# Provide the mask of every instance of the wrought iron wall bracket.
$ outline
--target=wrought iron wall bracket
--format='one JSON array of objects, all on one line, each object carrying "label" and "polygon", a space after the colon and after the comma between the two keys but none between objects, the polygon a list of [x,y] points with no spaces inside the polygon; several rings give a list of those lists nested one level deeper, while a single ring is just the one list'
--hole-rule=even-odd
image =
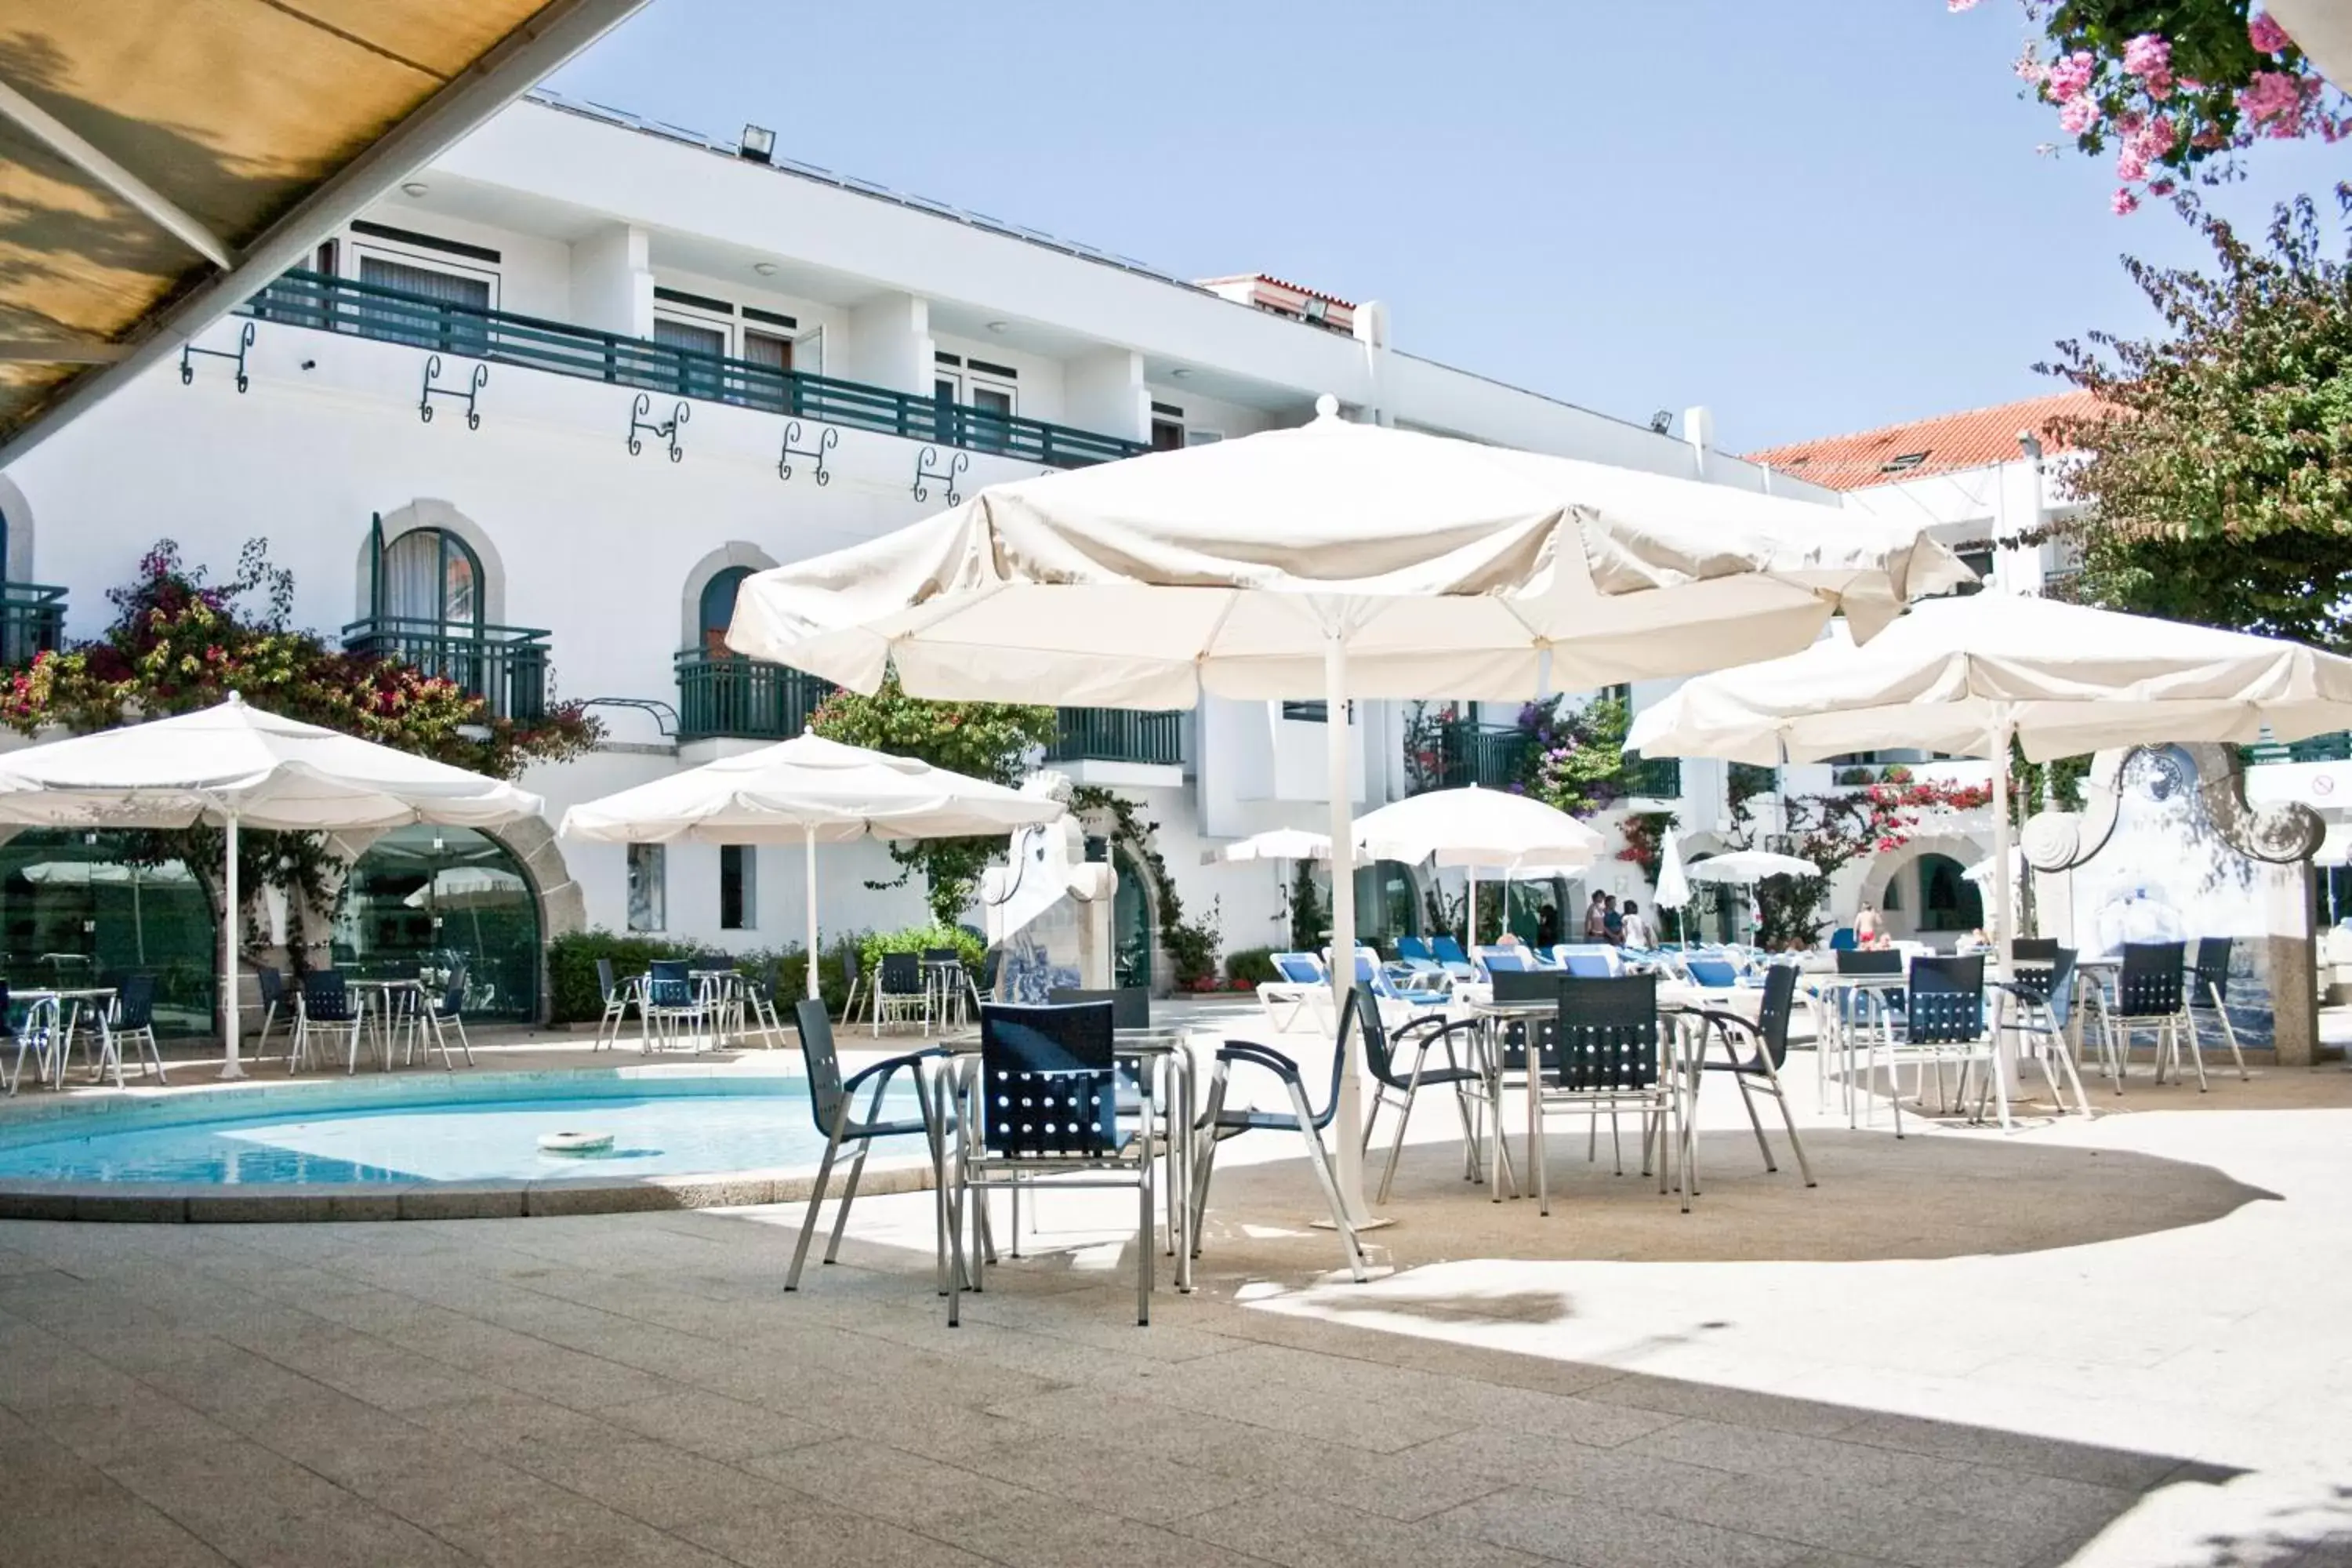
[{"label": "wrought iron wall bracket", "polygon": [[633,457],[642,453],[640,432],[647,433],[666,441],[670,460],[675,463],[682,459],[682,448],[678,440],[678,433],[690,418],[690,405],[683,399],[676,403],[669,419],[657,424],[645,419],[651,407],[649,395],[642,392],[636,395],[633,407],[631,426],[626,447]]},{"label": "wrought iron wall bracket", "polygon": [[477,405],[478,393],[487,382],[487,364],[476,363],[467,386],[435,386],[442,370],[442,359],[435,353],[426,362],[418,407],[421,422],[431,423],[434,412],[430,400],[434,395],[465,399],[466,421],[469,429],[479,429],[480,416]]},{"label": "wrought iron wall bracket", "polygon": [[191,356],[199,355],[222,358],[233,362],[236,367],[235,381],[236,389],[240,395],[247,391],[249,384],[246,360],[247,353],[255,342],[256,326],[250,320],[243,324],[235,352],[199,348],[192,342],[184,345],[179,373],[184,384],[192,384],[195,374]]},{"label": "wrought iron wall bracket", "polygon": [[949,506],[959,505],[961,498],[956,487],[956,479],[969,468],[970,454],[957,449],[949,460],[942,462],[936,447],[925,446],[919,455],[916,475],[911,488],[913,498],[919,502],[926,502],[930,499],[926,481],[936,478],[944,481],[944,500]]},{"label": "wrought iron wall bracket", "polygon": [[818,426],[818,434],[814,447],[801,447],[793,444],[802,438],[803,427],[800,421],[793,420],[785,426],[778,468],[779,478],[789,482],[794,474],[791,459],[797,457],[814,459],[812,472],[817,485],[823,487],[828,484],[830,476],[825,467],[825,456],[838,445],[838,429],[829,425]]},{"label": "wrought iron wall bracket", "polygon": [[581,700],[581,708],[606,707],[634,710],[645,712],[654,720],[658,735],[665,739],[675,739],[679,731],[679,714],[672,704],[656,700],[632,698],[597,697]]}]

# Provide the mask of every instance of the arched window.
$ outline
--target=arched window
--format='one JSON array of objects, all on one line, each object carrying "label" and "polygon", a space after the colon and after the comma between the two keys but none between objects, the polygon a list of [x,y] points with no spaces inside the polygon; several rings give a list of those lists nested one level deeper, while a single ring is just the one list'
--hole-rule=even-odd
[{"label": "arched window", "polygon": [[482,570],[473,550],[454,532],[425,527],[403,533],[386,545],[381,568],[382,614],[395,620],[426,623],[449,631],[472,634],[483,625]]},{"label": "arched window", "polygon": [[740,584],[751,573],[751,568],[739,565],[724,568],[712,576],[700,592],[698,614],[699,641],[703,651],[710,657],[729,657],[731,653],[724,639],[733,616]]}]

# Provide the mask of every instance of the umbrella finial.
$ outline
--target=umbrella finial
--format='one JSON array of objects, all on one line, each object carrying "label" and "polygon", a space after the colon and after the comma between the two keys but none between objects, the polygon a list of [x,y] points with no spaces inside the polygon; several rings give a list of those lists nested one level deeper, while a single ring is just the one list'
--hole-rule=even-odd
[{"label": "umbrella finial", "polygon": [[244,705],[241,692],[233,689],[228,692],[226,700],[230,705],[240,707]]},{"label": "umbrella finial", "polygon": [[1318,420],[1339,418],[1339,401],[1333,394],[1326,393],[1317,396],[1315,405],[1316,416]]}]

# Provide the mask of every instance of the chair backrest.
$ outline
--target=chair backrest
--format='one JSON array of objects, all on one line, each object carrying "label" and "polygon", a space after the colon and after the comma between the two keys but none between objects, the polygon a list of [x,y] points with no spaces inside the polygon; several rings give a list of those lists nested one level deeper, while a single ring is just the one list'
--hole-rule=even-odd
[{"label": "chair backrest", "polygon": [[1835,952],[1855,951],[1858,947],[1858,939],[1853,927],[1840,927],[1832,931],[1828,944],[1831,951]]},{"label": "chair backrest", "polygon": [[843,983],[845,988],[855,987],[860,980],[861,960],[859,951],[855,947],[845,947],[841,951],[840,959]]},{"label": "chair backrest", "polygon": [[1003,957],[1003,951],[1001,947],[987,949],[983,955],[981,975],[976,987],[983,998],[992,999],[995,994]]},{"label": "chair backrest", "polygon": [[894,995],[919,994],[923,988],[919,956],[911,951],[882,953],[875,987],[881,994]]},{"label": "chair backrest", "polygon": [[1272,963],[1285,982],[1304,984],[1328,984],[1328,977],[1319,960],[1313,954],[1302,952],[1285,952],[1272,955]]},{"label": "chair backrest", "polygon": [[450,968],[447,983],[438,1002],[436,1010],[444,1016],[455,1016],[462,1013],[466,997],[470,960],[461,960]]},{"label": "chair backrest", "polygon": [[1557,1030],[1558,1060],[1549,1072],[1553,1087],[1570,1091],[1637,1089],[1652,1087],[1658,1080],[1658,1021],[1654,974],[1595,978],[1570,976],[1560,978]]},{"label": "chair backrest", "polygon": [[2227,936],[2210,936],[2199,939],[2195,953],[2194,967],[2197,998],[2200,1002],[2208,1000],[2209,987],[2226,998],[2233,949],[2233,939]]},{"label": "chair backrest", "polygon": [[1912,961],[1906,1001],[1907,1037],[1912,1044],[1950,1044],[1979,1040],[1984,1033],[1984,955],[1973,955],[1921,957]]},{"label": "chair backrest", "polygon": [[1351,994],[1350,1003],[1356,1013],[1367,1064],[1375,1080],[1400,1089],[1407,1088],[1411,1080],[1399,1072],[1395,1064],[1392,1042],[1387,1033],[1375,998],[1360,991]]},{"label": "chair backrest", "polygon": [[1799,972],[1796,963],[1778,963],[1768,965],[1758,1016],[1758,1034],[1764,1050],[1776,1071],[1785,1064]]},{"label": "chair backrest", "polygon": [[135,1030],[151,1028],[156,988],[156,978],[151,973],[139,973],[124,976],[118,988],[115,1027]]},{"label": "chair backrest", "polygon": [[932,947],[922,950],[921,958],[926,963],[941,963],[960,962],[961,956],[960,951],[952,947]]},{"label": "chair backrest", "polygon": [[1504,970],[1496,971],[1492,977],[1492,996],[1496,1003],[1548,1002],[1554,999],[1568,977],[1558,971]]},{"label": "chair backrest", "polygon": [[2117,984],[2117,1016],[2131,1017],[2165,1016],[2180,1013],[2184,997],[2183,973],[2184,942],[2124,944],[2122,964]]},{"label": "chair backrest", "polygon": [[609,1004],[615,999],[618,984],[613,961],[609,958],[600,958],[594,961],[601,999]]},{"label": "chair backrest", "polygon": [[1467,964],[1469,960],[1459,941],[1449,934],[1442,934],[1430,939],[1431,950],[1440,963],[1449,964]]},{"label": "chair backrest", "polygon": [[332,968],[306,972],[301,980],[302,1003],[305,1015],[313,1022],[340,1023],[352,1021],[353,1017],[352,1000],[343,973]]},{"label": "chair backrest", "polygon": [[820,1133],[829,1137],[842,1104],[844,1082],[829,1016],[821,998],[803,998],[795,1005],[794,1020],[800,1039],[805,1073],[809,1085],[813,1117]]},{"label": "chair backrest", "polygon": [[278,1005],[284,998],[284,983],[281,972],[274,966],[259,965],[255,970],[259,999],[265,1008]]},{"label": "chair backrest", "polygon": [[2058,939],[2044,938],[2017,938],[2011,943],[2011,957],[2015,963],[2049,964],[2062,946]]},{"label": "chair backrest", "polygon": [[1026,1161],[1060,1159],[1094,1160],[1116,1152],[1119,1146],[1113,1050],[1114,1006],[1108,1001],[1065,1006],[984,1005],[982,1010],[982,1091],[979,1107],[983,1147],[995,1155]]},{"label": "chair backrest", "polygon": [[647,999],[655,1005],[664,1007],[684,1007],[691,1005],[694,995],[688,961],[683,960],[654,960],[649,964],[646,989]]},{"label": "chair backrest", "polygon": [[1727,960],[1713,957],[1685,959],[1684,967],[1694,984],[1706,988],[1729,988],[1737,986],[1739,976],[1738,967]]},{"label": "chair backrest", "polygon": [[1477,950],[1478,962],[1491,977],[1505,973],[1532,973],[1529,955],[1517,949],[1483,947]]},{"label": "chair backrest", "polygon": [[1423,938],[1416,936],[1400,936],[1395,943],[1399,959],[1412,962],[1438,962],[1429,944]]},{"label": "chair backrest", "polygon": [[1612,956],[1570,949],[1558,949],[1557,953],[1566,973],[1573,977],[1600,979],[1615,977],[1622,973]]},{"label": "chair backrest", "polygon": [[2050,969],[2046,972],[2048,991],[2042,999],[2056,1027],[2062,1029],[2068,1026],[2075,992],[2075,977],[2078,957],[2077,951],[2061,946],[2055,950]]},{"label": "chair backrest", "polygon": [[1904,954],[1896,950],[1857,950],[1839,951],[1836,955],[1837,973],[1841,974],[1899,974],[1904,973]]},{"label": "chair backrest", "polygon": [[1112,1006],[1114,1029],[1142,1029],[1150,1027],[1150,995],[1148,986],[1127,986],[1114,989],[1055,988],[1049,991],[1048,1001],[1054,1006],[1068,1006],[1107,1002]]}]

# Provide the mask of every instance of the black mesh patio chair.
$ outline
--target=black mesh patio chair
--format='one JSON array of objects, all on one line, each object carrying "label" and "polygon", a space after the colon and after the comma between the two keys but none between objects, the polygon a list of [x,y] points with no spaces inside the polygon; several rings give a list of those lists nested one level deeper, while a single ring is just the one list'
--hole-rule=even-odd
[{"label": "black mesh patio chair", "polygon": [[676,1041],[682,1027],[697,1041],[709,1015],[703,987],[693,976],[688,960],[656,960],[650,963],[639,994],[640,1019],[647,1032],[642,1048],[649,1051],[656,1045],[667,1046]]},{"label": "black mesh patio chair", "polygon": [[[1541,1215],[1549,1215],[1548,1170],[1543,1124],[1549,1111],[1633,1110],[1642,1117],[1644,1174],[1655,1164],[1662,1194],[1666,1190],[1669,1165],[1676,1166],[1683,1209],[1687,1212],[1694,1186],[1681,1073],[1663,1061],[1654,973],[1602,978],[1570,976],[1560,978],[1553,1058],[1538,1057],[1528,1096],[1528,1140]],[[1676,1136],[1676,1149],[1667,1149],[1667,1137]]]},{"label": "black mesh patio chair", "polygon": [[1143,986],[1126,986],[1111,989],[1053,988],[1048,994],[1048,1002],[1055,1006],[1076,1005],[1094,1003],[1108,1003],[1113,1010],[1113,1026],[1116,1030],[1148,1029],[1151,1023],[1150,996],[1149,989]]},{"label": "black mesh patio chair", "polygon": [[[1191,1236],[1195,1257],[1201,1249],[1201,1226],[1217,1150],[1226,1141],[1256,1131],[1289,1131],[1302,1138],[1307,1149],[1308,1163],[1326,1201],[1353,1279],[1360,1283],[1370,1278],[1366,1259],[1340,1194],[1321,1132],[1334,1118],[1350,1027],[1360,1012],[1376,1005],[1362,990],[1351,990],[1336,1026],[1328,1100],[1319,1110],[1309,1102],[1299,1066],[1276,1050],[1251,1042],[1228,1040],[1216,1053],[1211,1086],[1200,1125],[1200,1151],[1194,1165]],[[1227,1104],[1232,1069],[1241,1067],[1255,1068],[1273,1077],[1288,1103],[1288,1109],[1270,1110]]]},{"label": "black mesh patio chair", "polygon": [[616,1047],[620,1032],[634,997],[637,982],[635,977],[625,981],[617,978],[613,960],[600,957],[594,961],[603,1011],[598,1028],[595,1048]]},{"label": "black mesh patio chair", "polygon": [[[820,998],[803,998],[795,1005],[795,1022],[809,1086],[812,1118],[826,1143],[788,1270],[784,1290],[797,1290],[812,1237],[815,1232],[835,1161],[845,1143],[856,1145],[823,1261],[835,1263],[869,1150],[877,1140],[922,1135],[933,1165],[940,1226],[938,1243],[942,1289],[948,1254],[943,1144],[929,1113],[921,1068],[944,1059],[947,1053],[936,1047],[892,1057],[844,1079],[830,1019]],[[883,1100],[890,1086],[902,1073],[916,1089],[919,1110],[915,1117],[883,1118]],[[870,1089],[870,1097],[861,1115],[855,1101]]]},{"label": "black mesh patio chair", "polygon": [[412,1043],[419,1035],[428,1038],[427,1056],[436,1047],[440,1052],[445,1070],[454,1070],[455,1063],[447,1046],[447,1031],[454,1029],[468,1067],[475,1067],[462,1016],[467,998],[469,962],[461,959],[449,971],[447,982],[439,996],[410,992],[404,999],[405,1005],[415,1011],[409,1021]]},{"label": "black mesh patio chair", "polygon": [[2182,1034],[2189,1035],[2201,1091],[2206,1084],[2201,1056],[2196,1052],[2193,1025],[2188,1011],[2188,989],[2184,973],[2185,942],[2125,943],[2116,987],[2116,1002],[2107,1017],[2105,1063],[2120,1096],[2135,1032],[2145,1027],[2154,1035],[2156,1082],[2162,1084],[2168,1062],[2179,1077]]},{"label": "black mesh patio chair", "polygon": [[997,1000],[996,994],[1003,953],[1002,948],[990,948],[984,952],[980,974],[975,978],[967,972],[965,976],[970,1003],[975,1013],[985,1003]]},{"label": "black mesh patio chair", "polygon": [[1787,1059],[1789,1033],[1793,1015],[1798,970],[1792,963],[1769,965],[1756,1019],[1718,1009],[1701,1009],[1697,1014],[1709,1037],[1722,1042],[1724,1060],[1707,1060],[1702,1040],[1700,1071],[1728,1073],[1738,1089],[1769,1173],[1778,1169],[1754,1102],[1756,1093],[1769,1094],[1778,1103],[1805,1186],[1816,1186],[1779,1075]]},{"label": "black mesh patio chair", "polygon": [[765,1048],[775,1048],[782,1039],[779,992],[781,983],[781,963],[772,958],[755,973],[744,976],[739,982],[740,1005],[751,1027],[760,1033]]},{"label": "black mesh patio chair", "polygon": [[123,1087],[122,1050],[126,1044],[136,1047],[143,1075],[151,1062],[160,1081],[169,1083],[152,1020],[157,985],[155,975],[142,973],[126,975],[119,985],[111,1016],[102,1030],[104,1057],[111,1059],[117,1088]]},{"label": "black mesh patio chair", "polygon": [[1898,1069],[1907,1064],[1916,1068],[1916,1094],[1924,1109],[1926,1079],[1933,1072],[1939,1110],[1946,1107],[1944,1069],[1958,1068],[1958,1078],[1953,1098],[1964,1107],[1971,1071],[1982,1070],[1974,1120],[1981,1120],[1987,1100],[1998,1100],[2000,1125],[2009,1127],[2009,1108],[1993,1033],[1988,1026],[1985,1005],[1984,954],[1922,957],[1912,960],[1906,995],[1904,1025],[1899,1036],[1889,1033],[1871,1047],[1865,1077],[1874,1083],[1877,1068],[1885,1067],[1897,1138],[1904,1137]]},{"label": "black mesh patio chair", "polygon": [[853,1024],[861,994],[862,974],[859,952],[856,947],[845,947],[841,952],[841,965],[846,987],[841,1022],[845,1026]]},{"label": "black mesh patio chair", "polygon": [[2018,938],[2011,943],[2011,958],[2012,963],[2019,965],[2048,966],[2061,949],[2060,940],[2053,938]]},{"label": "black mesh patio chair", "polygon": [[[1150,1127],[1151,1077],[1140,1077],[1144,1121],[1131,1130],[1120,1125],[1113,1004],[1106,1001],[1065,1006],[986,1005],[982,1012],[978,1078],[957,1144],[950,1234],[949,1324],[960,1323],[960,1291],[982,1285],[981,1271],[963,1268],[963,1219],[983,1214],[991,1188],[1133,1186],[1138,1193],[1137,1323],[1148,1325],[1157,1245],[1154,1211],[1157,1139]],[[976,1233],[971,1242],[976,1256],[983,1244]]]},{"label": "black mesh patio chair", "polygon": [[314,1044],[321,1040],[331,1045],[338,1035],[347,1039],[347,1076],[354,1072],[362,1030],[361,1017],[342,973],[333,969],[310,971],[302,975],[298,998],[295,1040],[289,1072],[298,1065],[310,1060]]},{"label": "black mesh patio chair", "polygon": [[[263,1054],[271,1029],[278,1020],[280,1008],[285,1000],[285,986],[282,973],[274,966],[257,965],[255,969],[258,1002],[263,1013],[260,1027],[255,1045],[255,1056],[257,1059]],[[289,1072],[291,1068],[291,1058],[289,1053]]]},{"label": "black mesh patio chair", "polygon": [[2202,937],[2198,941],[2186,998],[2192,1052],[2197,1059],[2201,1089],[2204,1084],[2201,1039],[2197,1033],[2197,1011],[2208,1007],[2218,1022],[2242,1080],[2251,1078],[2226,1005],[2233,952],[2233,939],[2228,936]]},{"label": "black mesh patio chair", "polygon": [[910,951],[882,953],[875,976],[869,1001],[873,1034],[877,1037],[884,1024],[913,1017],[928,1020],[929,992],[919,955]]},{"label": "black mesh patio chair", "polygon": [[2021,1052],[2037,1061],[2062,1112],[2066,1107],[2066,1088],[2071,1086],[2078,1114],[2089,1115],[2087,1098],[2077,1071],[2067,1034],[2076,998],[2078,953],[2059,945],[2047,956],[2047,967],[2027,967],[2021,961],[2000,988],[2011,1000],[2002,1032],[2016,1035]]},{"label": "black mesh patio chair", "polygon": [[[1434,1015],[1413,1018],[1392,1039],[1381,1020],[1377,1000],[1368,998],[1359,1013],[1366,1061],[1377,1087],[1365,1116],[1362,1145],[1368,1154],[1381,1110],[1392,1107],[1396,1112],[1396,1128],[1375,1202],[1387,1202],[1413,1103],[1421,1086],[1453,1089],[1463,1132],[1465,1181],[1480,1180],[1477,1107],[1483,1104],[1484,1073],[1466,1060],[1476,1046],[1472,1037],[1478,1026],[1476,1019],[1448,1020]],[[1400,1066],[1399,1056],[1410,1049],[1413,1061],[1409,1072]],[[1431,1050],[1441,1050],[1441,1061],[1432,1066]],[[1466,1048],[1461,1058],[1454,1051],[1457,1037]]]}]

